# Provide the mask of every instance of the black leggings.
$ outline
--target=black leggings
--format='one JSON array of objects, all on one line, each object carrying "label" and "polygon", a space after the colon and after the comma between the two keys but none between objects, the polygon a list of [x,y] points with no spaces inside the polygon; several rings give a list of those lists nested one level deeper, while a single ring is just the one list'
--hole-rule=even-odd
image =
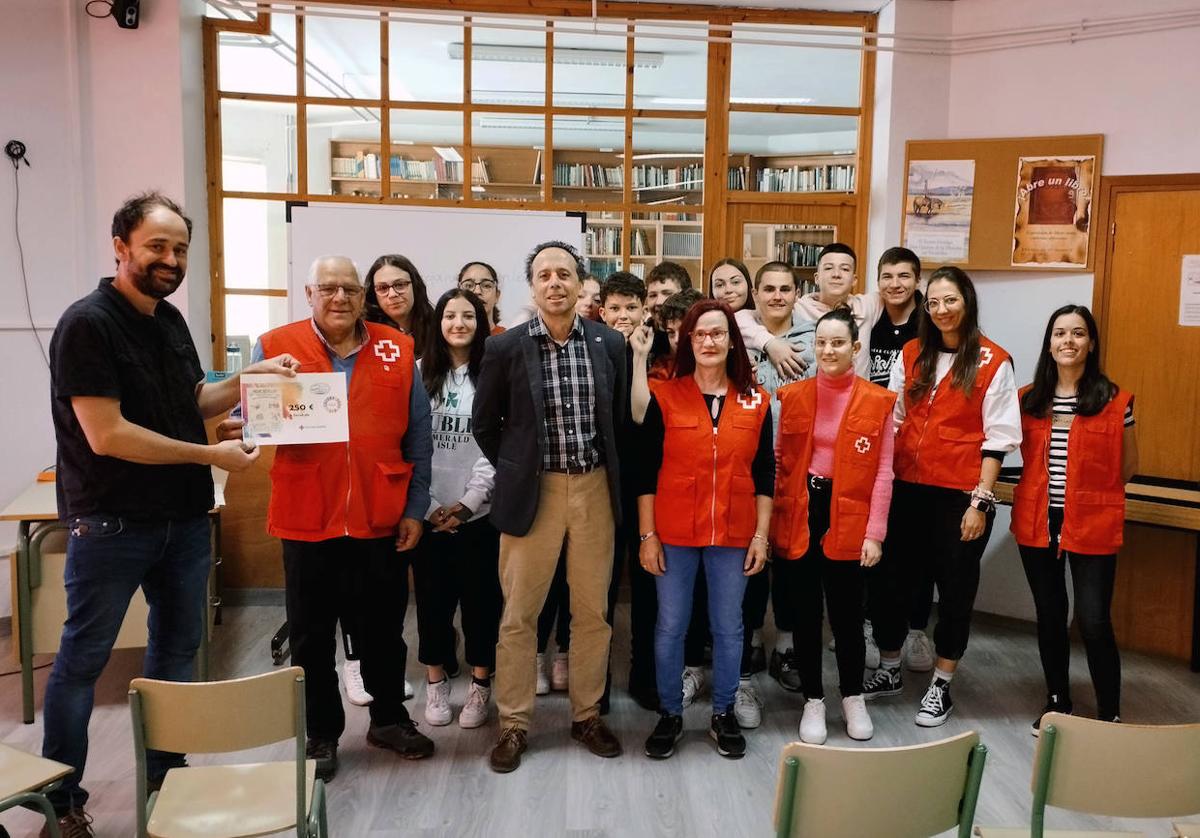
[{"label": "black leggings", "polygon": [[914,589],[927,575],[931,575],[939,594],[938,621],[933,638],[937,656],[949,660],[959,661],[967,648],[972,613],[979,580],[981,558],[989,539],[995,516],[994,511],[987,514],[983,534],[968,543],[961,540],[961,520],[970,502],[970,495],[964,491],[897,480],[895,484],[882,560],[871,575],[874,637],[881,651],[901,650],[907,634]]},{"label": "black leggings", "polygon": [[1116,555],[1094,555],[1064,552],[1060,558],[1057,546],[1058,534],[1061,529],[1061,510],[1051,509],[1051,543],[1047,548],[1019,547],[1026,576],[1033,596],[1037,617],[1038,642],[1048,693],[1058,696],[1060,702],[1070,704],[1068,598],[1065,579],[1066,563],[1070,564],[1076,619],[1084,642],[1089,670],[1096,696],[1098,718],[1110,719],[1120,714],[1121,665],[1110,613],[1116,569]]}]

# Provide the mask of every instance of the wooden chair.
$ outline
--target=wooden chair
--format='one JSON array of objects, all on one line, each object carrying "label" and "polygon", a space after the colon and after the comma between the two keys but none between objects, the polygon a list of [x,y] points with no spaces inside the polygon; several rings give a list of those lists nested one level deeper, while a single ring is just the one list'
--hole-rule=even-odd
[{"label": "wooden chair", "polygon": [[46,795],[57,787],[62,778],[72,773],[73,769],[68,765],[29,754],[0,743],[0,812],[29,803],[36,804],[45,816],[49,834],[54,838],[61,838],[55,813]]},{"label": "wooden chair", "polygon": [[1192,823],[1186,823],[1180,822],[1173,824],[1174,831],[1176,838],[1200,838],[1200,822]]},{"label": "wooden chair", "polygon": [[[136,801],[146,800],[146,806],[138,806],[137,835],[141,838],[226,838],[267,835],[294,828],[300,838],[325,838],[327,831],[324,784],[315,778],[315,762],[305,758],[304,672],[297,666],[227,682],[179,683],[137,678],[131,682],[129,696],[133,722],[136,769]],[[295,759],[284,762],[176,768],[168,772],[160,791],[147,797],[146,750],[153,749],[186,753],[221,753],[255,748],[295,738]]]},{"label": "wooden chair", "polygon": [[778,838],[857,838],[886,835],[890,838],[924,838],[957,827],[960,838],[970,835],[987,753],[976,732],[967,732],[954,737],[922,745],[876,749],[838,748],[793,742],[783,748],[774,820]]},{"label": "wooden chair", "polygon": [[979,828],[976,833],[984,838],[1009,838],[1015,836],[1074,838],[1141,836],[1142,832],[1044,830],[1046,805],[1113,817],[1136,818],[1176,817],[1200,812],[1200,724],[1161,726],[1115,724],[1051,712],[1044,716],[1034,762],[1032,784],[1033,799],[1030,829]]}]

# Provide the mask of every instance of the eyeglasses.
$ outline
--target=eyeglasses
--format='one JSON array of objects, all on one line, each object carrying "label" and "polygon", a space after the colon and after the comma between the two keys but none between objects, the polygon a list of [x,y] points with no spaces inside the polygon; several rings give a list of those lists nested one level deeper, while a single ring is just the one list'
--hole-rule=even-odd
[{"label": "eyeglasses", "polygon": [[331,299],[335,297],[339,291],[343,292],[348,299],[356,299],[364,293],[365,289],[359,285],[352,286],[336,284],[318,284],[308,286],[323,299]]},{"label": "eyeglasses", "polygon": [[715,344],[721,344],[727,339],[729,334],[728,330],[720,329],[715,329],[711,331],[696,330],[691,333],[691,340],[694,344],[701,345],[710,339]]},{"label": "eyeglasses", "polygon": [[391,283],[374,283],[374,290],[378,296],[388,296],[393,293],[397,295],[402,294],[413,285],[411,280],[397,280]]},{"label": "eyeglasses", "polygon": [[480,280],[465,279],[459,282],[459,289],[475,292],[482,290],[490,292],[496,290],[497,284],[494,280],[486,279]]},{"label": "eyeglasses", "polygon": [[931,313],[938,310],[944,309],[948,311],[958,307],[962,302],[962,298],[955,296],[951,296],[940,299],[927,299],[923,306],[926,311]]}]

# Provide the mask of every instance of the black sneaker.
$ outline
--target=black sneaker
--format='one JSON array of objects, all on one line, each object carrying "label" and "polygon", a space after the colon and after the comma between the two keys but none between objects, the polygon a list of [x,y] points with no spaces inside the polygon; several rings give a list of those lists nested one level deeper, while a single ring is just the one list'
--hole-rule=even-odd
[{"label": "black sneaker", "polygon": [[651,734],[647,739],[645,745],[645,756],[656,759],[665,759],[673,755],[676,744],[682,736],[683,730],[683,720],[681,716],[663,713]]},{"label": "black sneaker", "polygon": [[326,783],[330,782],[336,774],[338,766],[337,752],[338,746],[337,741],[314,738],[309,738],[306,743],[306,758],[315,760],[315,777]]},{"label": "black sneaker", "polygon": [[882,697],[899,695],[903,689],[901,671],[899,667],[889,668],[880,666],[871,676],[863,682],[862,695],[867,701],[878,697]]},{"label": "black sneaker", "polygon": [[778,650],[773,650],[770,657],[769,673],[780,685],[784,690],[798,693],[801,689],[800,677],[796,662],[794,650],[789,648],[786,652],[781,654]]},{"label": "black sneaker", "polygon": [[371,725],[368,730],[367,741],[373,746],[392,750],[405,759],[421,759],[431,756],[435,749],[434,742],[419,732],[411,718],[398,723],[389,725]]},{"label": "black sneaker", "polygon": [[916,724],[923,727],[936,727],[945,723],[953,710],[953,703],[950,693],[950,684],[936,677],[927,690],[914,719]]},{"label": "black sneaker", "polygon": [[718,753],[722,756],[732,759],[740,759],[745,755],[746,743],[731,706],[724,713],[713,714],[711,722],[710,735],[716,742]]},{"label": "black sneaker", "polygon": [[1068,715],[1072,714],[1072,703],[1068,700],[1063,700],[1056,694],[1048,694],[1047,703],[1037,718],[1031,725],[1031,731],[1033,736],[1037,737],[1040,733],[1040,728],[1043,716],[1048,713],[1053,712],[1063,713]]}]

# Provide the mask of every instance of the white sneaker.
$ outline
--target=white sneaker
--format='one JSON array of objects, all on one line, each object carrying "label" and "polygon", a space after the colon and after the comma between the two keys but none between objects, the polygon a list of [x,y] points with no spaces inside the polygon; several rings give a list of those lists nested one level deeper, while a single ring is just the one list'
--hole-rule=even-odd
[{"label": "white sneaker", "polygon": [[425,720],[430,724],[436,726],[443,726],[449,724],[452,718],[452,712],[449,704],[451,688],[449,679],[445,678],[438,683],[426,683],[426,704],[424,714]]},{"label": "white sneaker", "polygon": [[488,715],[488,705],[492,688],[480,686],[472,680],[468,688],[466,701],[459,717],[459,724],[461,728],[466,729],[478,728],[486,722]]},{"label": "white sneaker", "polygon": [[369,706],[374,698],[366,691],[361,673],[360,660],[346,660],[343,667],[342,680],[347,697],[351,704],[358,706]]},{"label": "white sneaker", "polygon": [[847,735],[852,739],[863,741],[871,739],[873,735],[873,724],[870,718],[866,707],[866,703],[862,695],[842,698],[842,706]]},{"label": "white sneaker", "polygon": [[569,655],[565,652],[556,652],[552,664],[550,675],[550,688],[556,691],[566,691],[569,687]]},{"label": "white sneaker", "polygon": [[762,700],[752,682],[748,679],[741,680],[735,694],[734,707],[734,716],[740,728],[745,729],[752,729],[760,726],[762,719],[761,709],[763,704]]},{"label": "white sneaker", "polygon": [[547,672],[545,657],[545,653],[538,653],[536,660],[536,686],[535,691],[536,695],[545,695],[549,693],[550,689],[550,684]]},{"label": "white sneaker", "polygon": [[879,668],[881,660],[880,651],[873,635],[873,628],[870,620],[865,620],[863,626],[865,649],[865,669],[875,669]]},{"label": "white sneaker", "polygon": [[823,699],[808,699],[805,703],[799,727],[800,740],[806,743],[821,745],[825,743],[827,738],[826,711]]},{"label": "white sneaker", "polygon": [[923,630],[910,630],[904,643],[902,654],[907,669],[916,672],[928,672],[934,668],[935,660],[935,654],[932,643]]},{"label": "white sneaker", "polygon": [[684,707],[690,706],[703,687],[704,683],[704,676],[702,667],[685,667],[683,674],[682,685],[682,703]]},{"label": "white sneaker", "polygon": [[410,700],[415,696],[415,692],[411,683],[409,680],[405,679],[404,682],[404,694],[405,700]]}]

